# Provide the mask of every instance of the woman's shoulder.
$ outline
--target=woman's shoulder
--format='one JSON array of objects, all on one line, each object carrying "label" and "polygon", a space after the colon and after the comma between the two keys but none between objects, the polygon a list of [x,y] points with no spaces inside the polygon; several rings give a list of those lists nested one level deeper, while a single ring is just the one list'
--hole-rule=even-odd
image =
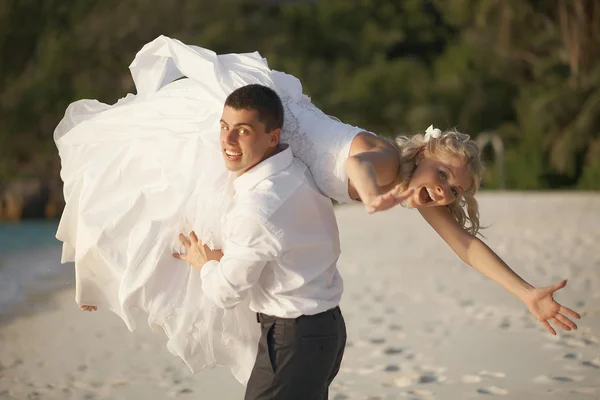
[{"label": "woman's shoulder", "polygon": [[370,151],[376,151],[388,152],[392,155],[395,155],[399,153],[397,147],[393,141],[379,136],[371,132],[365,131],[360,132],[353,138],[349,156],[363,152]]}]

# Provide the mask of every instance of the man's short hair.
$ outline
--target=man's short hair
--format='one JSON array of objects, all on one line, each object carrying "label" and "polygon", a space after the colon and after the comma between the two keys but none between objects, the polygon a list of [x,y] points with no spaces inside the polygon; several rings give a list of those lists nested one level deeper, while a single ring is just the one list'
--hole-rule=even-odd
[{"label": "man's short hair", "polygon": [[258,84],[252,84],[238,88],[227,97],[225,105],[237,110],[253,110],[257,112],[259,121],[265,125],[266,132],[270,132],[275,129],[282,129],[284,118],[284,109],[280,98],[276,92],[270,88],[266,86]]}]

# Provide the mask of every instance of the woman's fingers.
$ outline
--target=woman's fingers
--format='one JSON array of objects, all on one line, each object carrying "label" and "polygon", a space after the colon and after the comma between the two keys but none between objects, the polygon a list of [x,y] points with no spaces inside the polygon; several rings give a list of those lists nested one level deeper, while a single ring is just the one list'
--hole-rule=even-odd
[{"label": "woman's fingers", "polygon": [[559,311],[560,313],[569,315],[570,316],[574,318],[580,319],[581,318],[580,314],[566,307],[562,306],[560,306]]},{"label": "woman's fingers", "polygon": [[567,283],[567,280],[565,279],[559,282],[554,285],[550,286],[551,291],[554,292],[561,289],[565,287]]},{"label": "woman's fingers", "polygon": [[395,197],[396,201],[399,203],[400,203],[406,200],[412,196],[414,192],[414,188],[410,188],[408,189],[396,194]]},{"label": "woman's fingers", "polygon": [[549,320],[552,322],[557,326],[565,330],[570,331],[571,329],[571,328],[556,317],[553,317]]},{"label": "woman's fingers", "polygon": [[549,321],[542,321],[542,323],[547,330],[553,335],[556,335],[556,332],[548,322]]},{"label": "woman's fingers", "polygon": [[575,330],[577,329],[577,325],[565,316],[559,313],[556,313],[558,314],[554,317],[558,320],[569,327],[571,329]]}]

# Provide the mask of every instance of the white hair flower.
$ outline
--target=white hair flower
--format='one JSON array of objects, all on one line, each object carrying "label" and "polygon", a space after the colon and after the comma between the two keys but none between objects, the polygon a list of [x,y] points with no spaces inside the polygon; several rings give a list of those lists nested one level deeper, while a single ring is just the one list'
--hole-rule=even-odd
[{"label": "white hair flower", "polygon": [[434,126],[432,125],[431,125],[426,129],[424,138],[425,142],[427,142],[432,138],[437,138],[441,137],[442,133],[440,129],[432,127]]}]

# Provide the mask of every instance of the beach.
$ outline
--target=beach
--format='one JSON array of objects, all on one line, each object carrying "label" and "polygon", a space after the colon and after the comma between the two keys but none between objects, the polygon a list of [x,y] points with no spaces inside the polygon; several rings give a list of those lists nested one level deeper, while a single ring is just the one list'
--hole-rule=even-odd
[{"label": "beach", "polygon": [[[600,400],[600,195],[593,193],[519,193],[485,192],[480,195],[483,240],[526,280],[536,286],[547,286],[568,278],[567,287],[559,292],[556,300],[582,314],[578,331],[559,331],[556,337],[548,333],[516,298],[459,260],[416,211],[399,208],[368,216],[361,205],[343,205],[336,208],[342,248],[339,264],[345,288],[341,306],[347,325],[348,342],[341,370],[331,387],[330,400],[368,399],[486,399],[492,397],[521,400],[553,399],[560,400]],[[117,316],[106,310],[85,314],[75,305],[71,271],[59,265],[60,246],[57,242],[43,251],[52,258],[35,261],[58,264],[44,269],[60,269],[60,274],[42,274],[28,285],[27,295],[0,313],[0,399],[243,399],[244,388],[224,368],[214,367],[192,374],[182,361],[168,353],[162,332],[153,332],[138,314],[138,331],[131,333]],[[12,271],[0,268],[1,287],[21,288],[7,283],[16,274],[15,260],[38,260],[38,254],[22,252],[10,258]],[[41,284],[47,279],[55,283],[50,286]]]}]

